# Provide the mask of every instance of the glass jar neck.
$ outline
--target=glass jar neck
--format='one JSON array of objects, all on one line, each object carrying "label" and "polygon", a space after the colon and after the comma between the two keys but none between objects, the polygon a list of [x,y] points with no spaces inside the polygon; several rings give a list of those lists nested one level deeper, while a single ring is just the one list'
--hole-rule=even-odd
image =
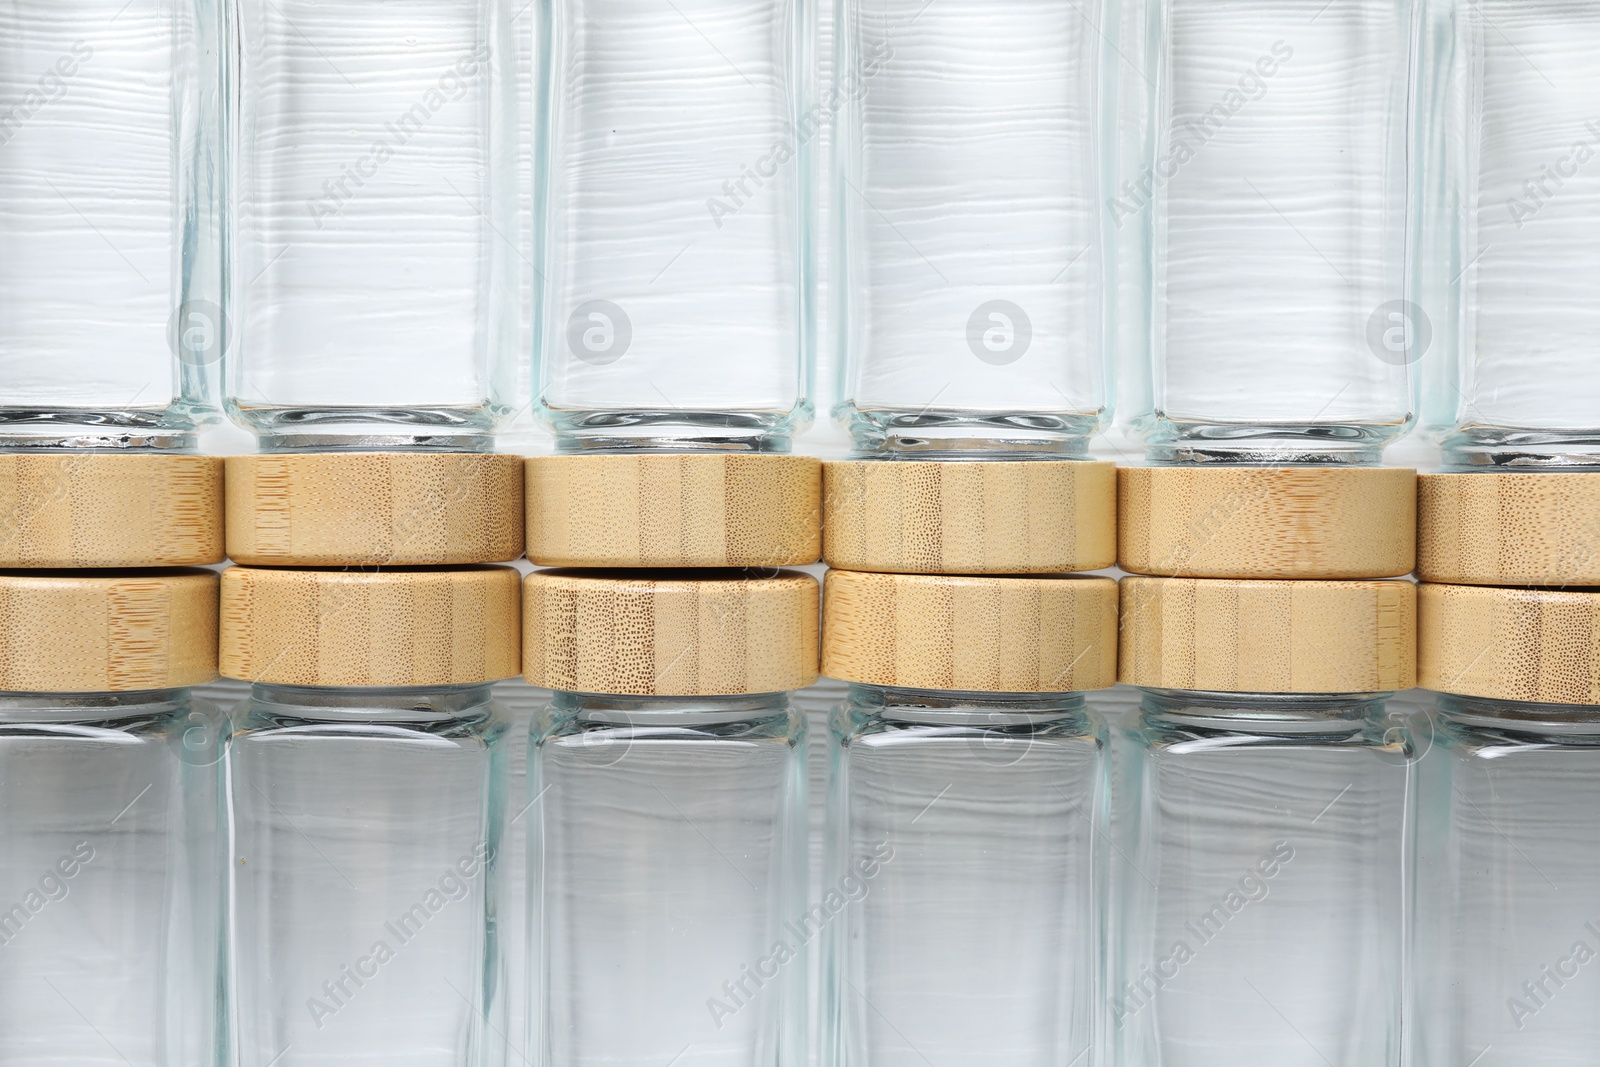
[{"label": "glass jar neck", "polygon": [[405,687],[311,687],[255,683],[251,689],[251,701],[258,712],[294,718],[333,721],[360,721],[428,722],[467,718],[488,713],[492,690],[491,684]]},{"label": "glass jar neck", "polygon": [[639,725],[668,722],[678,724],[715,724],[770,717],[787,714],[790,708],[788,693],[724,696],[645,697],[556,691],[551,700],[556,711],[587,723],[625,725]]},{"label": "glass jar neck", "polygon": [[1350,694],[1290,694],[1220,693],[1142,688],[1141,711],[1143,718],[1192,728],[1288,735],[1360,729],[1383,714],[1390,693]]},{"label": "glass jar neck", "polygon": [[1558,744],[1564,742],[1591,744],[1600,743],[1600,705],[1585,705],[1524,702],[1438,694],[1437,707],[1440,716],[1446,723],[1474,730],[1486,730],[1540,738]]},{"label": "glass jar neck", "polygon": [[154,717],[186,712],[190,703],[190,690],[186,688],[126,692],[30,693],[0,692],[0,724],[97,722]]},{"label": "glass jar neck", "polygon": [[1082,693],[999,693],[929,690],[859,684],[849,686],[847,701],[851,711],[888,720],[921,724],[986,726],[1015,725],[1085,717],[1086,703]]}]

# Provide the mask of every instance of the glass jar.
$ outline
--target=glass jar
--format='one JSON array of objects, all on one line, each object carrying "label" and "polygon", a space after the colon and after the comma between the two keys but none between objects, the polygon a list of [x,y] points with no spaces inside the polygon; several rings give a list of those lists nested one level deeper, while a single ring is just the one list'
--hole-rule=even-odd
[{"label": "glass jar", "polygon": [[211,0],[156,0],[131,6],[120,0],[18,0],[0,11],[0,199],[7,207],[0,215],[0,448],[192,449],[194,430],[216,410],[215,379],[226,336],[221,289],[220,197],[218,4]]},{"label": "glass jar", "polygon": [[681,0],[665,5],[641,1],[556,0],[538,5],[545,48],[538,94],[536,248],[542,251],[541,280],[536,287],[536,395],[561,450],[649,448],[788,451],[790,437],[810,421],[810,358],[806,327],[803,179],[810,144],[824,118],[799,111],[811,60],[803,27],[810,14],[800,0]]},{"label": "glass jar", "polygon": [[1594,466],[1600,453],[1600,379],[1591,350],[1600,319],[1600,284],[1595,273],[1600,224],[1592,205],[1600,190],[1600,129],[1595,108],[1600,78],[1589,58],[1600,43],[1600,13],[1583,4],[1442,0],[1424,5],[1426,92],[1442,101],[1440,120],[1427,130],[1422,167],[1427,195],[1423,227],[1430,309],[1438,307],[1435,329],[1443,344],[1429,381],[1429,422],[1443,430],[1446,463],[1458,467],[1500,466],[1539,467]]},{"label": "glass jar", "polygon": [[1031,0],[979,5],[929,5],[920,0],[847,0],[841,10],[835,85],[818,109],[824,122],[840,115],[836,216],[839,255],[836,292],[842,374],[837,411],[860,455],[959,453],[969,449],[1078,454],[1109,412],[1106,270],[1102,130],[1102,25],[1110,8],[1101,2],[1078,7]]},{"label": "glass jar", "polygon": [[1600,798],[1600,707],[1440,695],[1438,699],[1438,728],[1431,756],[1422,763],[1419,851],[1419,933],[1417,976],[1420,1067],[1495,1061],[1573,1067],[1591,1061],[1600,1042],[1600,1022],[1589,971],[1600,956],[1600,919],[1594,904],[1600,885],[1600,832],[1590,815]]},{"label": "glass jar", "polygon": [[1120,832],[1128,868],[1119,877],[1120,918],[1110,1010],[1118,1064],[1187,1067],[1393,1067],[1400,1063],[1407,908],[1411,883],[1412,743],[1405,727],[1385,715],[1386,694],[1227,694],[1145,689],[1127,763],[1128,817]]},{"label": "glass jar", "polygon": [[773,1067],[803,1062],[806,997],[805,875],[806,819],[806,721],[785,694],[655,698],[557,692],[534,726],[530,776],[530,884],[534,950],[532,1061],[544,1067],[600,1067],[617,1064],[740,1065]]},{"label": "glass jar", "polygon": [[1431,328],[1407,288],[1408,118],[1413,17],[1409,0],[1307,4],[1259,0],[1224,7],[1201,0],[1146,1],[1126,21],[1127,148],[1119,184],[1105,206],[1133,263],[1125,273],[1135,307],[1123,345],[1138,364],[1125,409],[1153,461],[1377,462],[1384,447],[1410,429],[1416,408],[1410,367],[1429,346]]},{"label": "glass jar", "polygon": [[219,915],[216,888],[221,875],[215,860],[221,746],[215,717],[191,704],[187,688],[128,692],[0,693],[0,882],[0,1063],[23,1065],[66,1063],[97,1067],[136,1063],[160,1067],[210,1067],[220,1054],[217,995]]},{"label": "glass jar", "polygon": [[238,1062],[247,1067],[306,1067],[335,1062],[368,1061],[407,1067],[458,1067],[485,1062],[500,1039],[496,880],[504,726],[494,717],[489,685],[346,688],[256,684],[236,716],[229,748],[231,831],[231,991]]},{"label": "glass jar", "polygon": [[427,0],[397,5],[345,0],[242,0],[232,6],[236,70],[233,90],[232,315],[236,329],[226,394],[229,415],[257,435],[264,451],[358,445],[483,450],[511,411],[516,361],[515,118],[512,5],[502,0]]},{"label": "glass jar", "polygon": [[1102,767],[1107,737],[1079,694],[959,693],[854,685],[833,720],[831,807],[823,895],[804,923],[828,943],[825,1062],[836,1067],[921,1063],[1054,1067],[1085,1062],[1093,1047],[1099,1009],[1100,905],[1104,867],[1098,839],[1107,805]]}]

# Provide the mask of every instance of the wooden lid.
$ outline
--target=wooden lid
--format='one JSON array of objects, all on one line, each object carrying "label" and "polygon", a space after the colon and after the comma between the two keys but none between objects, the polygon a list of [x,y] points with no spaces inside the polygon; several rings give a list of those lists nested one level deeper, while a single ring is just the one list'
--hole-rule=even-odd
[{"label": "wooden lid", "polygon": [[220,562],[223,558],[223,475],[221,458],[182,454],[94,453],[0,453],[0,568],[85,568],[201,565]]},{"label": "wooden lid", "polygon": [[573,572],[536,570],[526,579],[524,599],[524,674],[532,685],[568,691],[641,696],[710,696],[778,692],[807,687],[817,679],[817,581],[804,573],[780,572],[770,577],[750,577],[736,571],[632,575],[625,572]]},{"label": "wooden lid", "polygon": [[1220,580],[1130,577],[1122,579],[1120,682],[1147,687],[1214,692],[1291,693],[1359,693],[1401,690],[1415,685],[1416,587],[1408,581]]},{"label": "wooden lid", "polygon": [[527,461],[527,556],[540,565],[633,568],[757,567],[806,565],[820,557],[820,461],[812,457],[766,454],[613,454],[535,457]]},{"label": "wooden lid", "polygon": [[263,566],[450,565],[508,561],[521,555],[523,513],[521,457],[500,454],[379,452],[267,454],[232,457],[227,460],[227,551],[234,563]]},{"label": "wooden lid", "polygon": [[1269,467],[1228,465],[1211,467],[1132,467],[1119,470],[1119,562],[1124,569],[1138,574],[1226,578],[1378,578],[1410,573],[1415,556],[1416,473],[1411,469],[1363,467]]},{"label": "wooden lid", "polygon": [[1507,585],[1600,585],[1600,472],[1550,472],[1520,473],[1484,472],[1421,475],[1418,484],[1418,576],[1428,582]]},{"label": "wooden lid", "polygon": [[221,574],[221,673],[228,677],[254,682],[310,686],[387,687],[484,683],[516,675],[519,647],[518,573],[514,568],[487,566],[375,571],[291,570],[232,567]]},{"label": "wooden lid", "polygon": [[1090,577],[1011,577],[903,575],[831,570],[826,577],[823,637],[823,674],[855,683],[951,691],[1027,693],[1099,689],[1115,684],[1117,589],[1113,579]]},{"label": "wooden lid", "polygon": [[163,571],[12,572],[0,575],[0,692],[126,692],[199,685],[217,676],[218,580],[215,572],[199,570]]},{"label": "wooden lid", "polygon": [[[1497,588],[1465,585],[1423,584],[1420,589],[1419,685],[1446,693],[1527,702],[1600,704],[1600,592]],[[1497,476],[1483,474],[1465,476],[1489,479]]]},{"label": "wooden lid", "polygon": [[848,570],[938,574],[1016,574],[1095,570],[1115,563],[1116,468],[1111,463],[1079,461],[901,461],[869,460],[825,463],[824,555],[830,565]]}]

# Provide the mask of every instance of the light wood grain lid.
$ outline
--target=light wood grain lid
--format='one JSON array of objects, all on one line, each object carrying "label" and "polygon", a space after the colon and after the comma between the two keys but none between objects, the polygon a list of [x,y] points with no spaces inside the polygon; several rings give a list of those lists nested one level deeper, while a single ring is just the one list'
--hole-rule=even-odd
[{"label": "light wood grain lid", "polygon": [[1248,580],[1129,577],[1122,580],[1120,681],[1146,687],[1217,692],[1286,693],[1356,693],[1392,691],[1413,687],[1416,673],[1416,586],[1405,580],[1378,581]]},{"label": "light wood grain lid", "polygon": [[858,571],[937,574],[1017,574],[1096,570],[1115,563],[1116,474],[1113,463],[1080,461],[1007,461],[947,462],[865,460],[824,464],[824,555],[831,566]]},{"label": "light wood grain lid", "polygon": [[1600,585],[1600,473],[1576,472],[1500,473],[1502,472],[1421,475],[1418,484],[1418,576],[1428,582],[1506,585]]},{"label": "light wood grain lid", "polygon": [[494,454],[374,452],[246,455],[227,459],[227,551],[233,562],[259,566],[450,565],[508,561],[521,555],[523,530],[522,460],[519,456]]},{"label": "light wood grain lid", "polygon": [[781,571],[771,576],[750,577],[739,571],[693,571],[635,575],[624,572],[575,572],[535,571],[526,579],[524,597],[524,675],[532,685],[568,691],[641,696],[709,696],[779,692],[810,686],[817,677],[818,585],[808,574]]},{"label": "light wood grain lid", "polygon": [[373,687],[475,684],[513,677],[518,671],[520,627],[518,571],[506,566],[372,571],[302,570],[233,567],[222,573],[221,670],[224,676],[254,682],[314,686]]},{"label": "light wood grain lid", "polygon": [[1112,579],[1091,577],[1012,577],[903,575],[832,570],[826,575],[823,638],[823,674],[855,683],[951,691],[1029,693],[1078,691],[1105,688],[1115,683],[1117,589]]},{"label": "light wood grain lid", "polygon": [[1119,470],[1119,562],[1126,571],[1142,574],[1191,577],[1360,579],[1406,575],[1415,562],[1415,470],[1371,467],[1132,467]]},{"label": "light wood grain lid", "polygon": [[221,458],[180,454],[0,453],[0,568],[99,568],[204,565],[223,560],[223,475]]},{"label": "light wood grain lid", "polygon": [[537,564],[561,567],[634,568],[760,567],[806,565],[820,558],[821,488],[820,461],[812,457],[768,454],[643,454],[639,455],[568,455],[531,458],[527,463],[527,556]]},{"label": "light wood grain lid", "polygon": [[1600,704],[1600,592],[1497,588],[1465,585],[1425,584],[1420,585],[1419,684],[1426,688],[1454,694],[1527,702]]},{"label": "light wood grain lid", "polygon": [[87,571],[8,572],[0,575],[0,692],[127,692],[199,685],[217,676],[218,582],[215,572],[201,570],[132,571]]}]

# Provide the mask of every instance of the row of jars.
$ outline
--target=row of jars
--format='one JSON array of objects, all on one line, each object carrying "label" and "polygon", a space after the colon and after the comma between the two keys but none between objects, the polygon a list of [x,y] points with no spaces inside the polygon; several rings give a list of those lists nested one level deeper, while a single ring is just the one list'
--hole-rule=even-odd
[{"label": "row of jars", "polygon": [[1195,0],[942,6],[918,0],[846,0],[831,20],[800,0],[686,0],[676,4],[425,0],[398,6],[302,0],[31,0],[0,12],[0,432],[26,446],[180,446],[221,409],[275,450],[351,444],[479,448],[529,397],[567,450],[653,444],[781,450],[811,420],[813,357],[841,353],[836,412],[866,454],[994,448],[1072,455],[1110,418],[1119,374],[1122,416],[1159,459],[1275,454],[1314,460],[1369,460],[1419,421],[1442,430],[1453,464],[1585,462],[1595,448],[1600,382],[1588,359],[1595,314],[1596,75],[1588,59],[1600,20],[1582,5],[1532,7],[1511,0],[1208,4]]},{"label": "row of jars", "polygon": [[[827,845],[817,883],[807,879],[807,717],[793,691],[693,698],[545,691],[530,734],[514,732],[489,680],[516,671],[517,575],[505,567],[397,578],[235,570],[233,576],[265,618],[295,584],[451,583],[486,594],[483,617],[383,622],[347,592],[323,620],[314,661],[300,645],[279,652],[326,683],[375,643],[431,660],[448,644],[480,671],[466,683],[414,686],[257,683],[226,718],[192,700],[218,580],[202,571],[116,578],[5,577],[8,646],[0,725],[0,1060],[11,1066],[300,1067],[367,1062],[423,1067],[790,1067],[806,1062],[808,957],[823,957],[821,1063],[834,1067],[894,1064],[1167,1067],[1456,1067],[1491,1048],[1500,1063],[1586,1064],[1600,1037],[1586,972],[1600,944],[1590,801],[1600,799],[1597,708],[1442,696],[1432,717],[1384,692],[1265,695],[1142,687],[1132,710],[1117,692],[1003,693],[854,684],[830,718]],[[21,603],[126,630],[129,604],[160,586],[195,615],[151,690],[21,694],[24,684],[69,688],[108,637],[30,622]],[[758,674],[801,663],[792,686],[815,679],[814,647],[766,647]],[[762,581],[815,621],[815,582],[783,571]],[[545,595],[582,598],[593,577],[544,571]],[[226,673],[260,678],[273,668],[224,653]]]}]

